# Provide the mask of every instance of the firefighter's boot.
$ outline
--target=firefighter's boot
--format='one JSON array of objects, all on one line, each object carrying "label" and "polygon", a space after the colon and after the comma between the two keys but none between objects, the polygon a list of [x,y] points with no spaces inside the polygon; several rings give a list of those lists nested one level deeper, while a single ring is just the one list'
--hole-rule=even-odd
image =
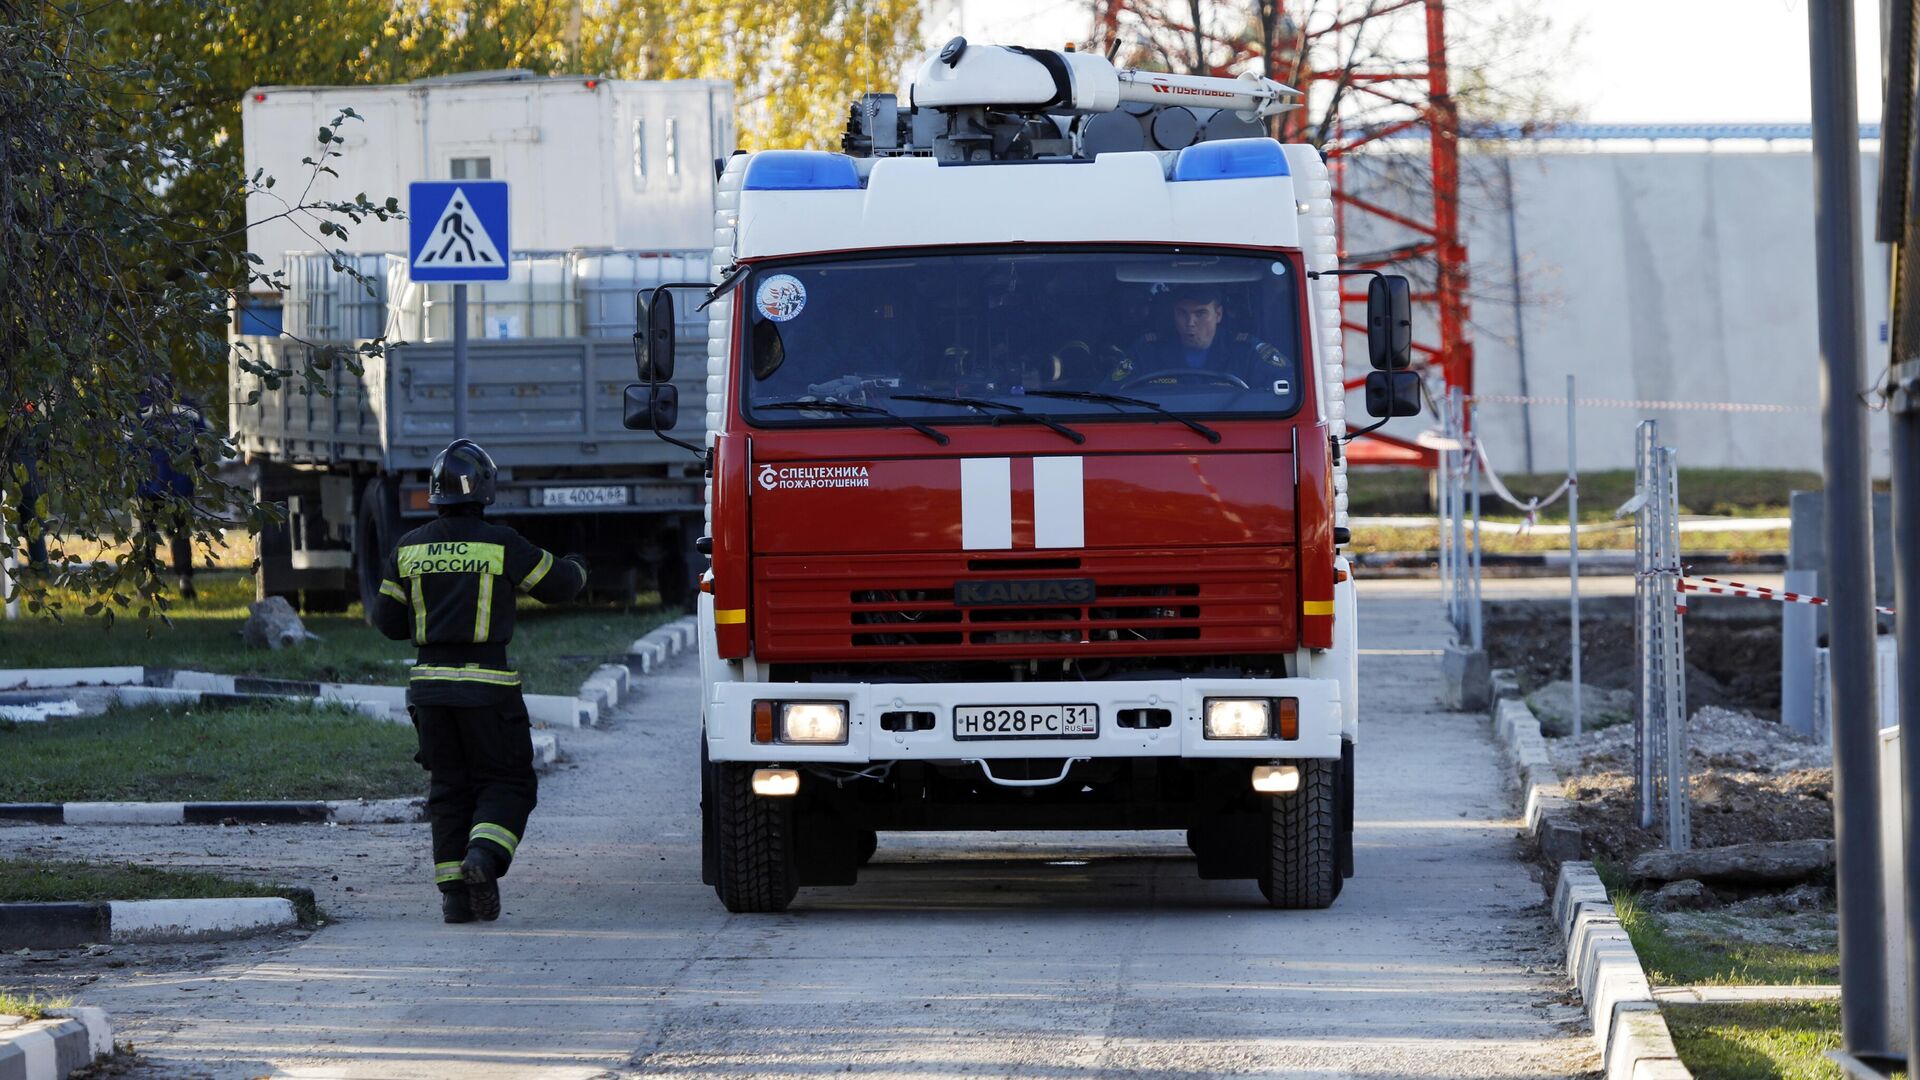
[{"label": "firefighter's boot", "polygon": [[462,875],[467,887],[467,894],[473,914],[482,921],[495,921],[501,913],[501,903],[497,884],[498,868],[494,857],[478,846],[470,848],[462,864]]},{"label": "firefighter's boot", "polygon": [[457,924],[474,921],[475,915],[468,889],[463,885],[442,890],[442,908],[444,923]]}]

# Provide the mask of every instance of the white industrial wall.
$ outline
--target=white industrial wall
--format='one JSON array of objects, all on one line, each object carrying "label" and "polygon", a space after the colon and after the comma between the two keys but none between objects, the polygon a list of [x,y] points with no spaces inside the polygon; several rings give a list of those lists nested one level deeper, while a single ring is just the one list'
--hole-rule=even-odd
[{"label": "white industrial wall", "polygon": [[[1578,397],[1819,406],[1812,160],[1808,152],[1555,152],[1468,156],[1462,221],[1469,254],[1477,392],[1484,394],[1521,394],[1523,365],[1516,326],[1523,328],[1525,387],[1533,395],[1560,396],[1568,373],[1577,375]],[[1586,408],[1580,414],[1578,460],[1582,470],[1632,467],[1634,424],[1655,417],[1684,467],[1821,469],[1822,445],[1819,412],[1743,413]],[[1478,421],[1499,470],[1557,472],[1565,467],[1565,407],[1486,404]],[[1869,382],[1886,368],[1887,251],[1871,239],[1876,157],[1861,155],[1865,341]],[[1871,417],[1876,475],[1887,473],[1885,421],[1879,413]],[[1350,237],[1349,251],[1404,240],[1404,236]],[[1511,216],[1503,190],[1511,174]]]}]

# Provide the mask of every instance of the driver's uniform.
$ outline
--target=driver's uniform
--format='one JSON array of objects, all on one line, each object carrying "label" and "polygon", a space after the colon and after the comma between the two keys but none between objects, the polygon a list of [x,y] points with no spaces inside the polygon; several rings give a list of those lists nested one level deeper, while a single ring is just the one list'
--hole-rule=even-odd
[{"label": "driver's uniform", "polygon": [[1216,333],[1211,345],[1203,349],[1190,348],[1181,343],[1177,335],[1146,334],[1137,340],[1129,355],[1116,363],[1109,375],[1110,382],[1117,386],[1157,372],[1204,371],[1234,376],[1251,387],[1270,386],[1274,381],[1292,379],[1292,366],[1283,353],[1270,347],[1265,348],[1247,332]]}]

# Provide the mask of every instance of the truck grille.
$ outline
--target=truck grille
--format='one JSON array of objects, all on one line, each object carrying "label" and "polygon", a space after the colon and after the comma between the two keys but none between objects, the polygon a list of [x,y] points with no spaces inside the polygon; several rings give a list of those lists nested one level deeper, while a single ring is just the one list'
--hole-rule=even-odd
[{"label": "truck grille", "polygon": [[1288,650],[1295,638],[1294,579],[1291,552],[1279,551],[1178,552],[1077,558],[1074,574],[1097,582],[1092,602],[959,606],[954,602],[954,582],[967,577],[1005,581],[1059,577],[1058,561],[1038,570],[999,570],[988,560],[870,557],[856,559],[764,558],[758,561],[755,586],[755,653],[769,661],[842,660],[864,655],[876,658],[1030,657],[1140,654],[1146,651],[1200,653]]}]

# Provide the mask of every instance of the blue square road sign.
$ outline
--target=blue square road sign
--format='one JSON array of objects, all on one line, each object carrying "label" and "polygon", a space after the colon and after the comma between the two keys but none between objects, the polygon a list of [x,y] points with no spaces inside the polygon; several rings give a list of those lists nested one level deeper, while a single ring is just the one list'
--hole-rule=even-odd
[{"label": "blue square road sign", "polygon": [[507,281],[509,277],[510,251],[508,182],[499,180],[413,181],[409,191],[409,262],[412,281],[446,283]]}]

